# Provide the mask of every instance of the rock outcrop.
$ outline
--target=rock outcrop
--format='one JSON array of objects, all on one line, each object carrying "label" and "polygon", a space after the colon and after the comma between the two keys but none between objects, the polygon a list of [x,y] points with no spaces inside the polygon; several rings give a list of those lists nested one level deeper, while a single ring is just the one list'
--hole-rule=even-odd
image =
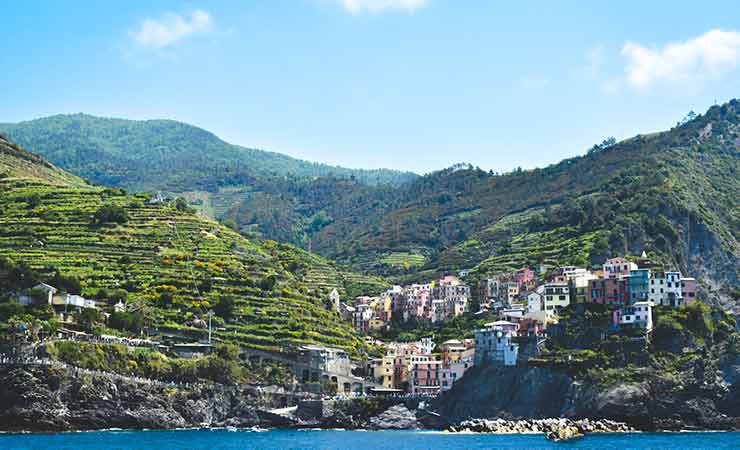
[{"label": "rock outcrop", "polygon": [[582,436],[587,433],[595,433],[602,432],[611,433],[636,431],[625,423],[608,420],[592,420],[588,419],[574,420],[562,418],[548,418],[546,419],[527,419],[515,420],[493,419],[473,419],[464,421],[456,425],[449,426],[446,431],[453,432],[469,432],[499,434],[521,434],[540,433],[551,434],[553,439],[566,440]]},{"label": "rock outcrop", "polygon": [[[575,419],[609,419],[627,423],[636,429],[648,431],[661,430],[740,430],[740,384],[735,377],[737,361],[729,361],[727,370],[714,373],[704,369],[704,361],[698,359],[691,370],[677,376],[646,369],[643,379],[638,382],[621,381],[614,383],[590,383],[574,379],[564,372],[545,368],[475,367],[447,393],[432,403],[431,409],[442,416],[448,424],[455,424],[471,418],[499,418],[504,419],[560,417]],[[495,384],[486,380],[496,380]]]},{"label": "rock outcrop", "polygon": [[373,429],[417,429],[421,428],[420,422],[417,418],[415,411],[413,412],[403,404],[399,404],[389,408],[380,414],[369,419],[369,426]]},{"label": "rock outcrop", "polygon": [[280,425],[275,418],[264,412],[271,407],[276,407],[279,399],[252,387],[234,387],[218,385],[203,385],[185,389],[127,380],[120,377],[83,373],[47,366],[0,366],[0,431],[31,431],[46,432],[113,428],[132,429],[166,429],[208,426],[269,426]]}]

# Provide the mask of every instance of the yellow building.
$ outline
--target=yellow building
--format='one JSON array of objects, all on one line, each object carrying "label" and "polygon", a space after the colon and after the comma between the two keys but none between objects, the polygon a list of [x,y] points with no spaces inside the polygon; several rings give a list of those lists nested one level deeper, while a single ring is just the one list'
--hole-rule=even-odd
[{"label": "yellow building", "polygon": [[391,389],[394,388],[394,363],[395,355],[387,355],[379,359],[373,370],[373,376],[377,383],[381,384],[385,388]]}]

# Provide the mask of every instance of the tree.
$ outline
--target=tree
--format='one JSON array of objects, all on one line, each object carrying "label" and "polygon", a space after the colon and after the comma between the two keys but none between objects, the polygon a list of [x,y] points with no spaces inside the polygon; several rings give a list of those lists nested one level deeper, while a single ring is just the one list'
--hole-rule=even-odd
[{"label": "tree", "polygon": [[238,359],[239,353],[239,347],[234,344],[220,344],[216,346],[215,352],[217,356],[225,360],[230,361],[234,361]]},{"label": "tree", "polygon": [[79,278],[75,276],[69,275],[62,275],[57,269],[54,275],[49,282],[50,284],[63,291],[67,292],[71,294],[78,295],[81,293],[81,284]]},{"label": "tree", "polygon": [[235,299],[230,296],[222,297],[213,307],[213,311],[220,317],[227,321],[231,320],[236,304]]},{"label": "tree", "polygon": [[97,209],[93,215],[92,223],[95,225],[100,225],[112,223],[122,224],[127,222],[129,219],[127,211],[122,206],[113,204],[106,204]]},{"label": "tree", "polygon": [[76,322],[80,325],[80,327],[86,331],[90,332],[94,329],[92,328],[99,323],[101,319],[101,313],[97,309],[91,308],[83,308],[74,314]]},{"label": "tree", "polygon": [[185,212],[189,210],[187,201],[183,198],[179,197],[175,200],[174,205],[176,210],[183,212]]},{"label": "tree", "polygon": [[34,194],[25,198],[25,203],[26,201],[28,209],[33,209],[37,207],[41,204],[41,198],[38,194]]}]

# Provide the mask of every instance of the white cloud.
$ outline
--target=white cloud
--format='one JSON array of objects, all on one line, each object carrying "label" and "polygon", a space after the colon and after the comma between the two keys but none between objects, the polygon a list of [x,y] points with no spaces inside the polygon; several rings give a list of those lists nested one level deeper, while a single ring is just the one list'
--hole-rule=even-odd
[{"label": "white cloud", "polygon": [[343,7],[352,13],[355,14],[363,12],[379,13],[388,10],[400,10],[413,11],[426,5],[427,0],[339,0]]},{"label": "white cloud", "polygon": [[172,13],[166,13],[159,19],[146,19],[141,22],[137,30],[131,34],[136,44],[142,47],[152,49],[162,49],[170,46],[194,34],[210,32],[213,27],[213,21],[210,14],[202,10],[196,10],[187,17]]},{"label": "white cloud", "polygon": [[699,82],[708,79],[720,77],[736,68],[740,60],[740,32],[715,29],[707,32],[702,35],[682,42],[670,43],[659,49],[651,48],[632,42],[626,43],[622,49],[622,55],[627,58],[628,63],[625,69],[627,82],[632,86],[641,90],[646,90],[656,84],[662,82],[690,81]]}]

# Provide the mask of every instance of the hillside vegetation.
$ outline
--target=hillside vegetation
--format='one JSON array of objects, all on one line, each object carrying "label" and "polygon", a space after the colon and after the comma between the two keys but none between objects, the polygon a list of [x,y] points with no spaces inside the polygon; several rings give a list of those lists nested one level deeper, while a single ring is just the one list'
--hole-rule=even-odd
[{"label": "hillside vegetation", "polygon": [[[392,191],[340,186],[337,202],[323,200],[332,196],[326,187],[315,184],[306,189],[311,195],[298,195],[308,212],[324,212],[330,219],[311,235],[313,250],[367,272],[379,271],[411,279],[440,272],[471,268],[473,278],[495,271],[526,266],[574,264],[589,266],[601,263],[608,255],[646,253],[657,262],[703,279],[705,296],[719,301],[728,308],[736,307],[728,292],[738,284],[740,213],[737,200],[740,196],[740,134],[739,101],[733,100],[669,131],[631,138],[613,145],[597,147],[584,156],[566,160],[546,168],[496,175],[468,167],[456,167],[428,175]],[[424,261],[423,265],[394,263],[399,255],[412,255],[410,261]],[[259,222],[256,208],[252,208],[250,220]]]},{"label": "hillside vegetation", "polygon": [[42,156],[57,166],[99,184],[139,191],[162,190],[176,192],[199,190],[214,192],[225,186],[249,186],[263,178],[279,177],[308,178],[327,176],[352,179],[368,184],[401,184],[416,178],[414,173],[383,169],[374,170],[352,169],[305,161],[282,154],[232,145],[221,140],[210,132],[191,125],[170,120],[152,120],[140,121],[98,117],[82,114],[54,116],[13,124],[0,124],[0,130],[14,142]]},{"label": "hillside vegetation", "polygon": [[[327,307],[329,289],[337,287],[344,296],[366,289],[381,289],[384,285],[382,280],[339,271],[332,263],[288,245],[272,241],[252,242],[228,228],[194,213],[181,201],[159,204],[150,204],[148,194],[127,195],[119,189],[90,186],[0,137],[0,253],[5,261],[0,266],[0,276],[4,265],[13,274],[12,265],[26,266],[34,274],[22,279],[13,275],[9,281],[16,289],[27,288],[40,279],[53,281],[72,293],[105,302],[126,301],[133,317],[117,317],[123,329],[134,332],[144,326],[181,334],[191,340],[205,337],[205,330],[196,324],[211,310],[215,311],[214,323],[216,340],[267,350],[289,350],[302,343],[321,343],[344,348],[357,355],[363,345],[352,329]],[[0,314],[25,313],[4,302]]]},{"label": "hillside vegetation", "polygon": [[[233,163],[221,168],[217,180],[186,171],[170,187],[177,192],[185,192],[188,199],[210,215],[224,221],[247,236],[287,242],[319,253],[359,272],[394,276],[400,281],[417,280],[445,272],[469,269],[472,282],[488,273],[524,266],[596,265],[612,254],[639,255],[644,251],[659,264],[676,269],[702,280],[701,297],[731,310],[737,306],[730,293],[738,284],[740,212],[739,102],[735,99],[664,132],[636,136],[618,143],[608,140],[583,155],[547,167],[498,175],[465,165],[459,165],[402,183],[377,185],[323,171],[318,178],[245,176]],[[69,133],[76,125],[53,127],[44,123],[92,120],[85,116],[60,116],[15,126],[10,133],[37,147],[48,141],[58,158],[56,138],[87,156],[99,140],[96,133]],[[128,147],[143,160],[159,161],[158,147],[170,149],[193,140],[190,129],[167,128],[129,143],[129,130],[114,120],[105,133],[116,136],[118,154]],[[142,187],[140,177],[150,177],[145,170],[124,172],[120,178],[99,178],[116,184]],[[92,164],[125,167],[115,152],[101,151]],[[201,157],[221,161],[219,151],[203,144]],[[163,173],[180,173],[176,164]],[[85,175],[88,171],[79,167],[74,174]]]}]

